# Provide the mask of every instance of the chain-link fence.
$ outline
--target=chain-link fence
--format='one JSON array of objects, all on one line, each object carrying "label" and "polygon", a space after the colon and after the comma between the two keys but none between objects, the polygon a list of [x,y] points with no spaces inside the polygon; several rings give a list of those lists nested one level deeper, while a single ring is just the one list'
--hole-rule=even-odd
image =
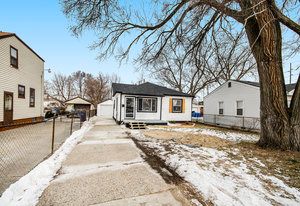
[{"label": "chain-link fence", "polygon": [[219,115],[208,114],[204,114],[203,119],[204,123],[223,126],[229,127],[246,129],[253,130],[259,130],[260,128],[260,118],[249,117],[239,116]]},{"label": "chain-link fence", "polygon": [[[23,124],[5,125],[0,132],[0,194],[2,194],[7,187],[29,172],[29,171],[59,148],[59,147],[73,131],[80,129],[81,123],[81,118],[75,118],[72,116],[60,116],[46,120],[42,122],[34,124]],[[87,118],[92,117],[89,114]]]}]

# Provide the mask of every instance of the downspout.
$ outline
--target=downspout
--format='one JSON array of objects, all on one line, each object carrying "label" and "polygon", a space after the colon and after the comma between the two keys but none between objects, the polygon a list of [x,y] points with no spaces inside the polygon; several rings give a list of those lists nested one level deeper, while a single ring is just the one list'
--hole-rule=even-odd
[{"label": "downspout", "polygon": [[[115,98],[113,101],[113,119],[115,119],[114,116],[116,106],[115,103]],[[113,95],[112,100],[114,97]]]},{"label": "downspout", "polygon": [[160,108],[160,120],[162,120],[162,98],[164,97],[161,97]]},{"label": "downspout", "polygon": [[191,100],[191,111],[190,109],[191,113],[190,116],[191,120],[189,121],[192,121],[192,113],[193,101],[194,97],[192,97]]},{"label": "downspout", "polygon": [[122,111],[122,92],[120,95],[120,124],[122,120],[121,121]]}]

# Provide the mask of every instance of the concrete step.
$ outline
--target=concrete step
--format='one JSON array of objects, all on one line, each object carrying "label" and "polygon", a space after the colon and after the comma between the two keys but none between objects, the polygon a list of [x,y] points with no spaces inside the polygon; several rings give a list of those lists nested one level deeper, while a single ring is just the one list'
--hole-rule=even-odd
[{"label": "concrete step", "polygon": [[129,122],[129,128],[132,129],[146,129],[146,125],[145,122]]}]

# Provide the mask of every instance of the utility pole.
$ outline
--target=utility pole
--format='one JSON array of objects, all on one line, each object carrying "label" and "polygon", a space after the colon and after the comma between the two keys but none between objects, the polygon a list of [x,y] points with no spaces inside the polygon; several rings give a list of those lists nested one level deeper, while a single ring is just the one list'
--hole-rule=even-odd
[{"label": "utility pole", "polygon": [[85,73],[80,71],[79,76],[79,91],[80,97],[83,97],[82,92],[82,82],[83,78],[87,75]]},{"label": "utility pole", "polygon": [[290,63],[290,72],[289,70],[290,76],[289,82],[291,85],[292,73],[292,63]]}]

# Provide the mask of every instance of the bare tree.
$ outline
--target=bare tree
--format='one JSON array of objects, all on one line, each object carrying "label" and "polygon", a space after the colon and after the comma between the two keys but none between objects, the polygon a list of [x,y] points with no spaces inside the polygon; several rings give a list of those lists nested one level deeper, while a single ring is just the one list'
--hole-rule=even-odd
[{"label": "bare tree", "polygon": [[85,96],[85,89],[84,91],[85,85],[84,86],[85,81],[84,80],[87,75],[85,72],[78,70],[80,71],[77,71],[71,74],[70,78],[72,78],[73,82],[74,91],[76,94],[76,96],[83,97]]},{"label": "bare tree", "polygon": [[[300,151],[300,77],[298,80],[290,106],[288,108],[282,64],[282,35],[281,26],[285,26],[300,36],[300,25],[295,21],[293,16],[285,12],[292,3],[297,4],[299,14],[299,1],[293,0],[284,0],[280,1],[270,0],[179,0],[171,2],[159,1],[153,1],[157,5],[150,11],[146,12],[135,10],[130,4],[115,0],[96,0],[92,1],[70,0],[62,0],[65,14],[74,19],[75,24],[72,28],[73,33],[79,36],[84,29],[94,29],[98,31],[99,39],[94,46],[102,49],[101,58],[114,53],[120,39],[133,31],[135,36],[119,56],[121,58],[125,58],[134,44],[140,41],[143,47],[140,58],[146,58],[148,53],[153,53],[152,57],[156,59],[169,44],[176,44],[185,38],[189,38],[191,43],[188,48],[195,56],[201,48],[204,37],[218,31],[222,28],[231,33],[239,29],[244,29],[253,55],[256,61],[260,81],[261,103],[261,136],[258,144],[265,146],[269,146]],[[210,22],[217,22],[217,26],[212,27]]]},{"label": "bare tree", "polygon": [[214,63],[208,69],[215,78],[216,82],[220,85],[229,80],[240,80],[246,77],[256,77],[257,75],[256,63],[251,51],[249,47],[246,43],[245,32],[241,31],[237,33],[232,32],[230,33],[220,30],[218,34],[212,33],[212,48],[214,52],[214,57],[213,55]]},{"label": "bare tree", "polygon": [[93,104],[96,108],[98,104],[108,99],[109,98],[110,90],[110,78],[108,75],[104,75],[101,73],[100,72],[97,76],[87,75],[84,81],[85,81],[85,90],[86,98],[90,100]]},{"label": "bare tree", "polygon": [[64,75],[59,73],[56,73],[50,83],[49,95],[56,97],[59,101],[63,102],[75,96],[75,92],[73,84],[73,80],[71,76]]},{"label": "bare tree", "polygon": [[176,89],[179,91],[188,93],[192,95],[195,95],[201,90],[209,84],[215,82],[214,77],[209,73],[208,69],[209,65],[207,64],[212,55],[212,54],[207,48],[205,52],[203,48],[196,59],[191,59],[191,57],[186,50],[183,45],[177,45],[176,47],[173,45],[169,45],[166,50],[161,52],[160,56],[154,60],[150,64],[146,66],[147,69],[151,74],[159,83]]},{"label": "bare tree", "polygon": [[114,73],[112,74],[111,74],[109,78],[110,80],[110,85],[113,83],[120,83],[121,81],[121,80],[120,76]]}]

